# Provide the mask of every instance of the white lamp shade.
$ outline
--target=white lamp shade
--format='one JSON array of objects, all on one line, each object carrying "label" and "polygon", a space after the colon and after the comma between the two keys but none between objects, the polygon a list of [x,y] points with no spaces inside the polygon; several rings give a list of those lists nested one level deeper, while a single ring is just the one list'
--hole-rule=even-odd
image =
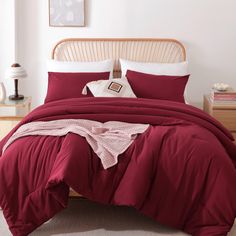
[{"label": "white lamp shade", "polygon": [[9,79],[18,79],[16,80],[24,78],[28,75],[27,74],[24,68],[22,67],[18,64],[14,64],[9,68],[7,69],[6,74],[6,78]]}]

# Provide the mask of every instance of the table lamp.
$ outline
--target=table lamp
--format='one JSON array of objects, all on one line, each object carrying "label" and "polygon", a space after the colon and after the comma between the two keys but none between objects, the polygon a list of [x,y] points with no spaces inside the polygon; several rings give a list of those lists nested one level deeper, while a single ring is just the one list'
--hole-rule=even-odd
[{"label": "table lamp", "polygon": [[18,80],[19,80],[26,77],[27,76],[26,72],[24,68],[19,65],[21,64],[15,63],[6,71],[6,77],[10,79],[14,79],[15,90],[15,94],[10,96],[9,97],[10,100],[20,100],[24,99],[24,96],[18,94]]}]

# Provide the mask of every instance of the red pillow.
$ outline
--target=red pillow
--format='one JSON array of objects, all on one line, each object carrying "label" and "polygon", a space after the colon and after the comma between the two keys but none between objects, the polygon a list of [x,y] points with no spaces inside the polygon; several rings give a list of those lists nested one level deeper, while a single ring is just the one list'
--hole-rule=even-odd
[{"label": "red pillow", "polygon": [[47,94],[45,99],[45,103],[46,103],[57,100],[69,98],[77,98],[84,97],[84,95],[82,95],[82,90],[87,83],[92,81],[99,80],[108,80],[110,72],[99,72],[72,73],[52,72],[48,72],[48,87]]},{"label": "red pillow", "polygon": [[126,74],[126,76],[136,96],[140,98],[144,98],[157,99],[168,100],[185,103],[184,96],[184,92],[189,76],[190,75],[182,76],[171,76],[155,75],[138,72],[128,70]]}]

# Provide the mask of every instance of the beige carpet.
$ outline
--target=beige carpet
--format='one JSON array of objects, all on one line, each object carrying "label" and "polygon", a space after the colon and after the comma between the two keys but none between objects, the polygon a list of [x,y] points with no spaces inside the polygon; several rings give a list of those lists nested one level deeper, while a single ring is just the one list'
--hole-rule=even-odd
[{"label": "beige carpet", "polygon": [[[82,199],[80,200],[71,200],[68,208],[43,225],[29,236],[60,236],[64,235],[69,236],[131,236],[150,236],[154,235],[157,236],[163,235],[162,236],[174,235],[179,236],[187,236],[184,233],[158,225],[156,222],[140,214],[132,208],[122,207],[105,206],[97,204]],[[0,236],[9,236],[11,235],[6,224],[1,211],[0,212]],[[236,226],[231,230],[230,236],[236,236]]]}]

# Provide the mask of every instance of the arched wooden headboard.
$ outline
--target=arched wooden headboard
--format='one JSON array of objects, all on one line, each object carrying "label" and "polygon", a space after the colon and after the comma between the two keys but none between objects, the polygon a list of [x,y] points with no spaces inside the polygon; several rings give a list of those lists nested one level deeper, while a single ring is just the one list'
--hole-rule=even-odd
[{"label": "arched wooden headboard", "polygon": [[172,63],[182,62],[186,60],[186,52],[183,44],[178,41],[174,39],[139,38],[73,38],[65,39],[57,43],[53,49],[52,55],[52,59],[63,61],[96,61],[108,59],[114,59],[114,77],[119,77],[121,73],[119,58],[126,59],[134,61],[147,62]]}]

